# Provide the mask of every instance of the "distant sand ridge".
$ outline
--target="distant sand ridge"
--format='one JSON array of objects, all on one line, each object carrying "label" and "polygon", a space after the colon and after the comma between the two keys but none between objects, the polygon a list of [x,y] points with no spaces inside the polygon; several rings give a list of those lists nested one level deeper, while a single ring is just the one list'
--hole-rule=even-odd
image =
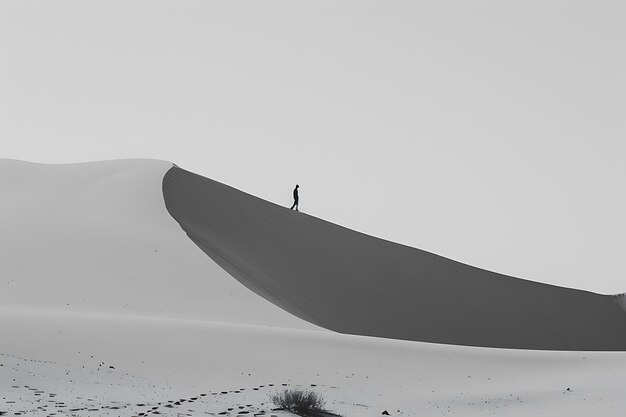
[{"label": "distant sand ridge", "polygon": [[167,209],[194,242],[218,264],[247,287],[291,313],[312,323],[337,332],[418,341],[474,346],[528,349],[569,350],[626,350],[626,315],[619,296],[603,295],[524,280],[473,267],[431,253],[362,234],[302,213],[295,212],[174,166],[163,178],[163,192]]},{"label": "distant sand ridge", "polygon": [[125,160],[56,165],[38,164],[12,160],[0,160],[0,186],[4,199],[0,207],[0,251],[3,257],[0,266],[0,307],[31,308],[56,311],[175,318],[311,329],[318,328],[269,303],[240,284],[213,262],[191,242],[165,208],[162,192],[163,175],[172,167],[171,162],[150,160]]}]

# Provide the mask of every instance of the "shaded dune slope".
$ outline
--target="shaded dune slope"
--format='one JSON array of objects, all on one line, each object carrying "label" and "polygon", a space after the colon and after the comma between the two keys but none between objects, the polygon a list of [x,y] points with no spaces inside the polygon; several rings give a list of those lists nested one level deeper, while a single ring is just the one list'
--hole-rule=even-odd
[{"label": "shaded dune slope", "polygon": [[247,287],[296,316],[337,332],[417,341],[489,347],[560,350],[626,350],[626,315],[617,296],[603,295],[524,280],[473,267],[424,251],[365,235],[302,213],[295,212],[174,166],[163,177],[163,190],[166,208],[193,241],[217,263]]}]

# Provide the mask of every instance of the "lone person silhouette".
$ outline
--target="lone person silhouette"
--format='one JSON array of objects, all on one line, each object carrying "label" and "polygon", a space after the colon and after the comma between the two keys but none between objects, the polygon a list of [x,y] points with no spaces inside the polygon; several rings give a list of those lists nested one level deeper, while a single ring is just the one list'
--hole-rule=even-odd
[{"label": "lone person silhouette", "polygon": [[291,206],[291,210],[293,210],[295,206],[295,210],[299,212],[298,208],[299,198],[298,191],[299,185],[296,185],[293,191],[293,195],[294,201],[293,205]]}]

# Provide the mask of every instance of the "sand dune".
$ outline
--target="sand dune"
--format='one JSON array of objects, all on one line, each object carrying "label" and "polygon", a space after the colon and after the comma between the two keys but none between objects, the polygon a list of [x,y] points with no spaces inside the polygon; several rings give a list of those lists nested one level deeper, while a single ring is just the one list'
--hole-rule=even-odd
[{"label": "sand dune", "polygon": [[[132,160],[54,166],[0,160],[0,184],[4,197],[0,212],[0,415],[57,416],[265,416],[288,417],[289,413],[275,410],[269,396],[283,389],[311,389],[325,397],[328,409],[348,417],[380,416],[385,409],[391,416],[558,416],[623,416],[626,352],[543,351],[457,346],[336,333],[308,323],[259,296],[287,300],[280,307],[298,309],[298,315],[317,314],[315,302],[341,316],[348,310],[371,306],[361,317],[369,319],[385,305],[395,314],[388,294],[400,284],[388,272],[378,294],[366,293],[351,276],[323,276],[334,267],[347,273],[353,270],[342,263],[358,256],[365,289],[374,287],[374,279],[388,263],[414,264],[414,257],[454,264],[448,260],[353,232],[300,213],[294,213],[230,188],[172,167],[167,161]],[[188,219],[182,226],[196,232],[195,240],[210,239],[215,257],[233,273],[255,281],[241,285],[192,243],[166,209],[172,210],[172,202],[195,204],[198,218]],[[258,264],[258,252],[263,245],[270,258],[280,252],[294,280],[310,280],[314,274],[321,289],[308,283],[301,298],[290,295],[281,277],[273,275],[271,265]],[[364,242],[361,255],[348,249],[325,259],[329,251],[341,249],[347,241]],[[413,310],[399,319],[419,329]],[[354,283],[353,293],[370,299],[361,301],[340,288]],[[375,247],[382,250],[376,258],[363,260]],[[340,305],[332,293],[332,289],[344,292]],[[486,303],[494,293],[487,288],[481,300]],[[438,320],[434,312],[424,312],[432,323]],[[409,299],[411,295],[395,292],[394,297]],[[580,292],[583,297],[611,298]],[[534,288],[553,288],[528,282]],[[372,329],[385,324],[373,321]],[[403,292],[415,288],[406,283]],[[185,194],[200,190],[194,197]]]},{"label": "sand dune", "polygon": [[626,350],[626,315],[618,297],[559,287],[520,279],[469,266],[434,254],[362,234],[302,213],[297,213],[174,166],[164,177],[163,190],[167,209],[197,245],[217,263],[250,289],[295,315],[325,328],[344,333],[449,344],[524,349],[574,350]]},{"label": "sand dune", "polygon": [[287,313],[249,291],[207,258],[184,234],[165,209],[161,190],[163,177],[172,164],[164,161],[144,160],[128,160],[56,165],[36,164],[3,159],[0,163],[0,187],[3,197],[0,206],[0,248],[2,255],[0,266],[0,306],[30,307],[52,310],[171,317],[313,329],[314,326]]}]

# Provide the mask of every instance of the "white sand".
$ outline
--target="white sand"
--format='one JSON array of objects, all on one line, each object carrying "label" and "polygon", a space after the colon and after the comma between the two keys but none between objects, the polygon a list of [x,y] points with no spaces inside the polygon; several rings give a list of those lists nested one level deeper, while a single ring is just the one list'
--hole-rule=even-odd
[{"label": "white sand", "polygon": [[[42,314],[36,311],[13,311],[0,312],[1,352],[19,357],[0,356],[0,373],[1,411],[32,410],[45,404],[51,392],[71,408],[99,408],[95,414],[82,410],[75,415],[134,415],[147,408],[135,405],[147,403],[172,417],[191,409],[191,415],[225,411],[230,407],[252,405],[254,410],[269,410],[268,396],[287,383],[289,387],[317,385],[314,389],[325,395],[332,410],[351,416],[376,416],[386,409],[394,415],[414,416],[471,415],[522,416],[536,415],[557,416],[621,416],[626,405],[623,389],[626,384],[626,353],[506,350],[449,346],[297,330],[177,320],[122,317],[88,316],[71,313]],[[169,400],[190,399],[194,397],[202,399],[170,410],[162,406]],[[102,409],[116,403],[129,404],[123,411]],[[45,395],[37,397],[24,386],[45,391]],[[228,394],[214,396],[210,393],[223,391]],[[48,415],[44,410],[30,415]]]},{"label": "white sand", "polygon": [[98,312],[201,319],[240,323],[275,325],[299,328],[316,328],[257,297],[208,259],[185,235],[164,208],[161,186],[163,176],[172,165],[168,162],[149,160],[129,160],[60,165],[43,165],[3,159],[0,163],[0,188],[3,194],[0,209],[0,248],[2,252],[0,306],[27,306],[81,312]]},{"label": "white sand", "polygon": [[376,416],[386,409],[393,415],[414,416],[471,415],[522,416],[536,415],[557,416],[622,416],[625,405],[626,352],[572,352],[515,350],[454,346],[339,334],[320,329],[289,315],[235,281],[193,244],[166,211],[160,191],[161,180],[171,164],[157,161],[120,161],[58,166],[45,166],[2,160],[0,170],[4,199],[1,207],[0,318],[0,413],[33,415],[124,416],[159,413],[170,416],[194,416],[225,412],[233,417],[242,411],[270,414],[269,395],[286,386],[312,388],[326,396],[329,409],[350,416]]}]

